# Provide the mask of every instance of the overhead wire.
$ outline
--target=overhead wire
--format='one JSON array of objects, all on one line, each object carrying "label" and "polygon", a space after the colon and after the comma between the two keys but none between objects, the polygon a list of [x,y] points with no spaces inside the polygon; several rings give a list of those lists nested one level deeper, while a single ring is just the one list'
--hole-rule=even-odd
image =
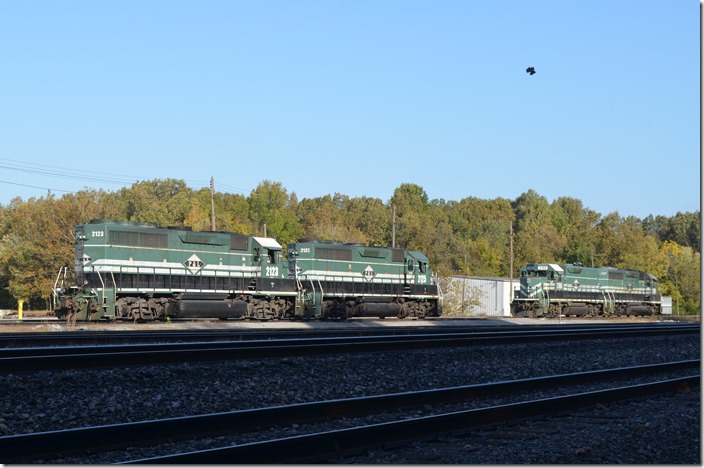
[{"label": "overhead wire", "polygon": [[12,182],[1,180],[0,179],[0,183],[4,183],[7,184],[20,186],[32,188],[47,190],[59,192],[69,193],[73,193],[75,192],[63,190],[37,186]]},{"label": "overhead wire", "polygon": [[3,158],[0,158],[0,168],[23,172],[77,180],[86,180],[98,182],[119,184],[130,183],[139,178],[131,176],[126,176],[114,174],[109,175],[102,173],[77,169],[54,166],[44,164],[30,163]]},{"label": "overhead wire", "polygon": [[[94,183],[122,185],[131,185],[141,180],[146,180],[142,177],[116,174],[108,174],[95,171],[90,171],[35,163],[31,163],[5,158],[0,158],[0,169],[2,169],[49,177],[68,179]],[[0,183],[39,189],[55,192],[68,193],[76,193],[76,190],[66,190],[60,189],[0,180]],[[248,190],[215,182],[215,190],[226,191],[248,194]],[[210,181],[196,180],[184,180],[188,186],[195,190],[206,188],[210,188]]]}]

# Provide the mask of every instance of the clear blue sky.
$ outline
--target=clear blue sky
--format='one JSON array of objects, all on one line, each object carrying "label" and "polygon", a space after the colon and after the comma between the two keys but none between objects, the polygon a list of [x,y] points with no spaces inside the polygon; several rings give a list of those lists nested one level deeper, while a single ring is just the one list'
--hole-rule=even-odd
[{"label": "clear blue sky", "polygon": [[[106,1],[26,0],[0,2],[0,202],[44,196],[50,188],[57,196],[88,187],[113,191],[139,180],[177,178],[196,189],[208,186],[213,175],[217,191],[248,194],[263,180],[277,181],[300,199],[339,193],[352,197],[369,196],[387,202],[401,183],[422,185],[430,199],[460,200],[466,197],[514,199],[531,188],[551,201],[562,196],[574,197],[602,215],[617,212],[622,216],[670,215],[700,209],[700,3],[692,0],[495,1],[475,0],[236,1],[122,0]],[[524,70],[530,65],[538,71],[531,77]]]}]

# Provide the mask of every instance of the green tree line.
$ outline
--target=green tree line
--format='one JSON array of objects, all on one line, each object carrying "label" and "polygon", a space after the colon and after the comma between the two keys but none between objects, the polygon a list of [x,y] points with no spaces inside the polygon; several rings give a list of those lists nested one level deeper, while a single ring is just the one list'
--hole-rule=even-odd
[{"label": "green tree line", "polygon": [[[682,313],[698,313],[700,308],[700,213],[678,212],[674,217],[652,216],[641,219],[612,212],[604,216],[583,206],[580,199],[561,197],[551,202],[531,189],[513,200],[498,198],[491,200],[468,197],[458,201],[431,199],[420,185],[405,183],[396,188],[389,201],[368,197],[351,198],[340,193],[300,200],[280,183],[264,180],[248,195],[215,192],[214,197],[216,230],[276,238],[283,246],[300,238],[312,238],[380,246],[392,246],[421,251],[429,257],[436,272],[442,277],[457,275],[509,277],[511,230],[513,234],[513,277],[523,264],[537,262],[579,262],[588,266],[610,266],[648,271],[658,277],[662,294],[671,295]],[[15,308],[19,300],[28,301],[36,308],[46,308],[60,266],[73,266],[74,226],[96,218],[156,223],[161,226],[188,226],[196,230],[211,230],[211,193],[209,189],[192,190],[180,179],[158,179],[138,182],[127,188],[112,192],[90,189],[57,197],[53,195],[25,200],[15,198],[0,211],[0,308]]]}]

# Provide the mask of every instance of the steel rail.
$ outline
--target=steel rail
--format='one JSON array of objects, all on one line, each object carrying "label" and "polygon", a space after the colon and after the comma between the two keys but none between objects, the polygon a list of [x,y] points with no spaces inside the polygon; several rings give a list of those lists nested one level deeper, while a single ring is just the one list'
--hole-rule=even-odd
[{"label": "steel rail", "polygon": [[[53,354],[71,354],[84,352],[108,352],[105,345],[116,346],[133,346],[136,351],[140,345],[146,347],[156,344],[142,341],[157,341],[156,345],[165,346],[173,344],[175,348],[189,345],[182,342],[162,341],[169,338],[187,339],[189,343],[212,343],[219,340],[214,346],[226,346],[230,343],[238,343],[243,341],[286,342],[283,340],[346,339],[365,339],[374,340],[404,336],[416,338],[433,336],[456,337],[516,336],[531,333],[589,333],[609,333],[623,331],[635,333],[641,330],[645,331],[652,330],[664,331],[699,330],[699,326],[689,325],[639,325],[637,326],[622,326],[586,327],[578,326],[557,328],[553,326],[534,328],[519,327],[508,329],[502,327],[488,330],[484,328],[419,330],[405,329],[400,331],[383,329],[369,330],[358,332],[341,332],[313,331],[291,332],[271,331],[267,332],[257,331],[244,334],[234,333],[204,333],[187,331],[174,333],[140,332],[115,335],[111,332],[102,334],[89,333],[86,338],[105,340],[102,344],[51,346],[38,346],[11,348],[0,348],[0,357],[44,354],[44,350],[51,350]],[[77,340],[81,341],[85,338],[79,334],[68,336],[58,332],[58,336],[47,338],[71,343]],[[47,337],[32,335],[25,338],[15,338],[14,341],[38,342]],[[139,343],[112,343],[121,339],[137,339]]]},{"label": "steel rail", "polygon": [[396,408],[453,402],[502,394],[529,391],[544,388],[566,386],[699,368],[701,364],[700,360],[683,361],[532,378],[509,381],[383,395],[324,401],[176,418],[38,433],[0,437],[0,463],[23,461],[45,457],[50,458],[83,451],[89,448],[93,451],[103,451],[195,436],[247,430],[267,425],[286,424],[345,416],[357,416]]},{"label": "steel rail", "polygon": [[[306,338],[372,336],[391,336],[421,334],[460,333],[479,333],[498,328],[505,332],[547,329],[554,326],[488,325],[490,326],[439,326],[395,327],[333,328],[321,328],[300,330],[288,329],[265,330],[257,329],[199,329],[195,330],[181,329],[177,330],[79,331],[0,333],[0,348],[7,348],[22,345],[38,346],[70,344],[123,343],[141,343],[173,341],[210,341],[221,340],[236,341],[258,339]],[[578,326],[560,327],[564,330],[578,329]]]},{"label": "steel rail", "polygon": [[377,326],[360,328],[352,327],[321,328],[301,330],[289,329],[282,329],[262,331],[261,329],[222,329],[136,330],[126,331],[122,330],[37,332],[20,332],[0,333],[0,348],[7,348],[22,345],[30,345],[34,347],[52,345],[90,343],[136,343],[161,342],[171,340],[205,341],[224,340],[234,341],[254,339],[307,338],[331,336],[339,337],[350,336],[406,335],[452,333],[484,333],[498,330],[505,332],[551,330],[603,330],[630,329],[653,327],[671,328],[698,326],[694,324],[649,323],[651,324],[589,324],[533,325],[431,326],[399,326],[389,327]]},{"label": "steel rail", "polygon": [[452,432],[459,433],[474,427],[480,427],[509,421],[574,410],[595,404],[626,400],[675,391],[681,384],[700,385],[700,374],[685,377],[644,384],[496,406],[482,409],[468,410],[359,427],[298,436],[221,448],[127,461],[120,464],[143,464],[226,463],[230,464],[299,463],[327,462],[333,458],[358,454],[369,448],[393,444],[397,445],[414,441],[430,440],[440,434]]},{"label": "steel rail", "polygon": [[33,372],[31,371],[122,367],[231,360],[337,354],[344,353],[363,353],[442,348],[573,340],[607,339],[665,335],[676,335],[700,333],[700,328],[680,327],[674,329],[655,327],[649,329],[597,331],[543,331],[532,333],[496,333],[418,335],[297,339],[239,341],[233,342],[169,343],[107,346],[22,348],[0,349],[0,373]]},{"label": "steel rail", "polygon": [[[601,335],[607,336],[615,333],[640,334],[696,333],[700,331],[700,327],[691,325],[664,326],[647,326],[605,327],[593,328],[589,327],[559,328],[552,327],[535,329],[518,328],[513,330],[497,329],[489,330],[483,329],[428,331],[409,333],[397,333],[385,330],[361,334],[354,333],[341,335],[324,333],[281,334],[260,332],[251,339],[232,339],[216,341],[161,342],[153,343],[110,344],[67,346],[42,346],[11,348],[0,348],[0,357],[23,357],[28,356],[82,354],[95,353],[111,353],[117,351],[127,352],[194,348],[199,345],[214,348],[228,348],[232,346],[256,346],[262,343],[273,346],[285,346],[295,343],[311,344],[354,341],[359,343],[380,341],[391,339],[400,341],[407,340],[421,340],[429,338],[447,339],[476,338],[505,338],[531,336],[539,337],[551,334],[570,336],[584,335],[588,339]],[[199,333],[177,335],[183,338],[203,338]],[[105,340],[110,340],[111,336],[107,335]]]}]

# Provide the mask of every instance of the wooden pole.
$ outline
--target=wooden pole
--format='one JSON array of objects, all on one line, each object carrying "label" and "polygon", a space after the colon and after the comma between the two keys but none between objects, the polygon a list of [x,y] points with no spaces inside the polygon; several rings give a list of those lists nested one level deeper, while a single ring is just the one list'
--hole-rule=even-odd
[{"label": "wooden pole", "polygon": [[215,214],[214,195],[214,177],[211,177],[211,231],[215,232],[216,228]]},{"label": "wooden pole", "polygon": [[514,296],[513,285],[513,236],[512,221],[510,227],[510,294],[509,305],[511,304]]},{"label": "wooden pole", "polygon": [[396,247],[395,239],[396,235],[396,212],[395,207],[396,206],[392,205],[392,248]]}]

